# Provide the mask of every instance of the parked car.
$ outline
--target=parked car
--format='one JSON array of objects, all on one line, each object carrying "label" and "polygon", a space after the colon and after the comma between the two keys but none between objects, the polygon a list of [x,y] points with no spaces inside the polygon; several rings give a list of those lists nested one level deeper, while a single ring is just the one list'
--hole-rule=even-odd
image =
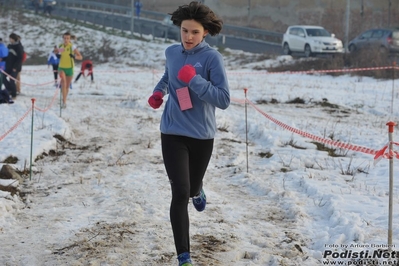
[{"label": "parked car", "polygon": [[389,52],[393,53],[395,52],[399,52],[399,28],[391,28],[393,29],[385,28],[380,28],[378,29],[371,29],[364,32],[349,42],[348,47],[349,51],[353,52],[357,50],[374,48],[379,49],[380,52]]},{"label": "parked car", "polygon": [[335,54],[344,52],[342,41],[336,38],[334,34],[329,33],[327,30],[320,26],[301,25],[289,26],[283,36],[282,46],[284,54],[289,55],[296,52],[304,53],[307,58],[315,54]]}]

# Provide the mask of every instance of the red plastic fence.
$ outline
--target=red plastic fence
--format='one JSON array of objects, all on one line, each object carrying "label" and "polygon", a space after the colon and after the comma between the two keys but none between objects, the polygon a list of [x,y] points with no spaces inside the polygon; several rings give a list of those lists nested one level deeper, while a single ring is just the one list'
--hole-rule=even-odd
[{"label": "red plastic fence", "polygon": [[[19,126],[22,122],[28,115],[32,110],[32,107],[30,107],[25,113],[11,128],[7,130],[4,134],[0,135],[0,142],[4,140],[6,137],[8,135]],[[55,102],[57,96],[59,92],[59,89],[57,88],[54,93],[54,95],[49,105],[45,108],[40,108],[35,106],[34,109],[35,109],[41,112],[47,112],[52,106]],[[51,84],[55,81],[51,81],[51,82],[40,84],[25,84],[33,87],[40,86],[49,85],[47,84]],[[2,70],[0,68],[0,70],[2,73],[10,78],[14,79],[17,83],[18,81],[10,76]]]},{"label": "red plastic fence", "polygon": [[[348,143],[346,143],[320,137],[292,127],[280,121],[265,113],[252,102],[247,99],[240,99],[232,98],[232,101],[242,104],[248,103],[251,106],[265,117],[281,127],[294,133],[313,140],[317,142],[322,143],[340,148],[373,155],[375,160],[392,157],[392,156],[399,159],[399,153],[395,151],[386,151],[388,144],[381,149],[377,150]],[[248,72],[248,74],[304,74],[323,73],[346,72],[371,71],[376,70],[399,69],[396,65],[391,66],[381,67],[362,68],[346,69],[324,70],[295,71],[277,72]],[[13,126],[4,134],[0,136],[0,142],[20,124],[32,110],[31,107],[17,122],[14,126]],[[43,112],[47,112],[54,103],[57,96],[58,90],[57,89],[48,107],[44,108],[35,107],[36,110]],[[140,73],[145,71],[121,71],[117,70],[113,71],[104,71],[108,73],[113,72],[123,73],[128,72]],[[24,84],[31,86],[41,86],[53,83],[53,81],[42,84]],[[42,70],[33,70],[30,72],[39,72]],[[3,73],[11,78],[8,74],[1,70]],[[399,143],[394,142],[395,145],[399,145]]]},{"label": "red plastic fence", "polygon": [[[369,148],[361,146],[343,142],[336,141],[329,139],[323,138],[307,132],[298,129],[290,126],[276,119],[264,112],[259,108],[255,104],[249,100],[245,100],[233,98],[231,98],[232,101],[238,103],[243,104],[247,103],[269,120],[281,127],[291,132],[313,140],[317,142],[344,149],[374,155],[374,159],[378,160],[382,158],[390,158],[388,157],[393,156],[399,160],[399,153],[393,150],[386,152],[387,147],[388,149],[388,144],[381,149],[380,150],[376,150]],[[394,142],[392,143],[399,146],[399,143]]]}]

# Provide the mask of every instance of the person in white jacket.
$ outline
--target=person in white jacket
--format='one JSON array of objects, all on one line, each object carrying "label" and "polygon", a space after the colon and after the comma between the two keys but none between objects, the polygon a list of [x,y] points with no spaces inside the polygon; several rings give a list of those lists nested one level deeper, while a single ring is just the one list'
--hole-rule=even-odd
[{"label": "person in white jacket", "polygon": [[47,64],[49,68],[50,64],[52,66],[54,78],[55,86],[57,86],[58,76],[58,71],[59,59],[56,53],[55,52],[57,48],[57,46],[54,46],[53,50],[50,53],[48,57]]}]

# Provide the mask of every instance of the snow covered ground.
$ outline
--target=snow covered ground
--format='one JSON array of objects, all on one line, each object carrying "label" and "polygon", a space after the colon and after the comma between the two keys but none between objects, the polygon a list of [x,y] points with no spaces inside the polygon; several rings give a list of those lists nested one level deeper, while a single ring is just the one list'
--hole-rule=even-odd
[{"label": "snow covered ground", "polygon": [[[60,111],[58,91],[52,85],[52,71],[45,65],[24,65],[22,75],[22,93],[12,105],[0,104],[0,163],[13,155],[19,159],[12,167],[25,172],[25,181],[0,180],[2,186],[12,186],[20,190],[18,194],[0,191],[0,261],[5,265],[177,265],[169,217],[170,188],[161,157],[159,125],[162,109],[154,110],[148,106],[147,100],[162,74],[165,48],[170,44],[147,37],[143,40],[131,40],[48,18],[26,14],[18,20],[11,14],[0,17],[2,38],[14,31],[21,35],[27,54],[47,55],[53,45],[62,42],[61,34],[68,29],[79,38],[76,43],[84,57],[106,44],[115,53],[109,62],[95,65],[95,83],[91,84],[89,78],[79,80],[70,92],[67,109]],[[301,136],[282,126],[284,124],[322,138],[343,142],[376,150],[383,148],[388,143],[388,121],[398,122],[398,82],[346,75],[337,77],[321,74],[310,75],[284,73],[270,74],[252,69],[275,64],[280,60],[293,60],[289,57],[259,61],[253,59],[256,55],[227,49],[226,62],[232,99],[232,105],[225,111],[217,110],[218,129],[213,155],[203,184],[209,201],[205,212],[199,213],[189,204],[193,265],[329,265],[342,260],[348,265],[377,265],[371,257],[381,250],[388,250],[389,160],[383,159],[375,165],[372,154],[326,145],[327,151],[311,138]],[[393,211],[393,251],[399,250],[399,184],[396,159],[394,163]],[[33,113],[33,172],[29,179],[31,143],[32,97],[36,108]],[[244,88],[248,88],[247,97],[262,113],[250,105],[244,108]],[[299,98],[305,103],[287,103]],[[380,258],[379,263],[388,262],[387,258]],[[398,138],[396,126],[393,139]],[[19,125],[7,134],[19,120]]]}]

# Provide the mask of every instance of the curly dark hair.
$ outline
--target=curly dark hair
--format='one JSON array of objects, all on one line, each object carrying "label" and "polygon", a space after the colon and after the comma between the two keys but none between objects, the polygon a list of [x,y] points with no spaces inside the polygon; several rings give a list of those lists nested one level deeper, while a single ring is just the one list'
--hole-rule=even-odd
[{"label": "curly dark hair", "polygon": [[201,24],[204,28],[204,29],[208,31],[211,36],[215,36],[222,30],[223,22],[220,18],[218,18],[214,12],[207,6],[197,1],[192,1],[191,3],[184,5],[180,6],[177,10],[172,13],[170,13],[173,24],[177,26],[181,27],[182,21],[185,20],[194,20]]}]

